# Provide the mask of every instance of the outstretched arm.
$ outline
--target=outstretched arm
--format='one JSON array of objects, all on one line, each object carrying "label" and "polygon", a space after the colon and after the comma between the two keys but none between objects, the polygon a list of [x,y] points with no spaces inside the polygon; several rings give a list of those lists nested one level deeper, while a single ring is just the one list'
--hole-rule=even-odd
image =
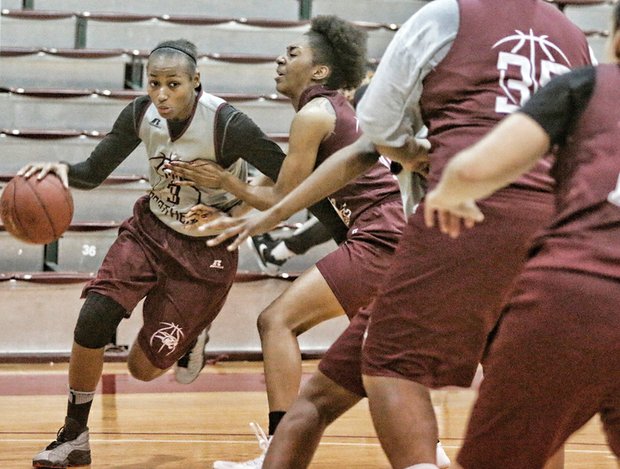
[{"label": "outstretched arm", "polygon": [[231,193],[240,199],[261,210],[271,207],[302,182],[313,171],[316,161],[319,146],[325,137],[334,130],[335,120],[335,113],[327,100],[317,99],[310,102],[296,114],[291,125],[289,136],[289,149],[288,154],[282,163],[277,179],[272,186],[262,186],[250,185],[227,173],[220,167],[211,163],[202,163],[198,165],[174,161],[167,166],[179,176],[193,182],[200,187],[221,188]]},{"label": "outstretched arm", "polygon": [[234,236],[239,236],[228,248],[233,251],[248,237],[268,231],[277,225],[277,223],[289,217],[298,211],[315,203],[333,193],[364,172],[376,162],[379,156],[374,149],[374,145],[362,136],[358,140],[350,145],[339,150],[327,159],[306,179],[279,202],[270,209],[264,212],[248,218],[242,218],[222,220],[206,225],[204,229],[225,229],[220,235],[209,241],[209,245],[216,245]]}]

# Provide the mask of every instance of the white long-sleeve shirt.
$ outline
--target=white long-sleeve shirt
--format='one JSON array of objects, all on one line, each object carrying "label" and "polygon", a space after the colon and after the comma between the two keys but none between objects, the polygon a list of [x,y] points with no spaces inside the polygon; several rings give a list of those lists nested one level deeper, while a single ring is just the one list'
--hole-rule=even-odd
[{"label": "white long-sleeve shirt", "polygon": [[423,127],[420,106],[424,78],[446,57],[456,37],[459,26],[459,9],[457,0],[434,0],[423,7],[404,23],[394,37],[385,52],[366,92],[357,108],[357,114],[363,131],[375,144],[395,147],[402,146],[408,137],[417,134]]}]

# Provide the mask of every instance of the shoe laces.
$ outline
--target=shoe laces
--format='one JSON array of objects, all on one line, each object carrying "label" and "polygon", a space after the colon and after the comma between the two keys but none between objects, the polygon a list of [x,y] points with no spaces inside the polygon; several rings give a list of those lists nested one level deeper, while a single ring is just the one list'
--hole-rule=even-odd
[{"label": "shoe laces", "polygon": [[46,448],[46,450],[51,450],[59,446],[69,440],[65,437],[65,428],[63,425],[57,432],[56,440],[50,443]]},{"label": "shoe laces", "polygon": [[259,447],[263,452],[267,451],[270,443],[270,438],[264,431],[258,423],[254,422],[250,422],[250,426],[254,432],[258,441]]}]

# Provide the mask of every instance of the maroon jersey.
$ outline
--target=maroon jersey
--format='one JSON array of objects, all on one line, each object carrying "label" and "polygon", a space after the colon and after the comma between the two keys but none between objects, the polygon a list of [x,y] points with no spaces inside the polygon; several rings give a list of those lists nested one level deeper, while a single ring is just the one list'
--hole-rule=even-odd
[{"label": "maroon jersey", "polygon": [[[447,161],[460,150],[476,142],[502,118],[522,106],[536,90],[554,76],[565,72],[572,68],[590,64],[589,48],[583,33],[568,21],[556,7],[537,0],[508,1],[488,0],[458,0],[460,16],[458,33],[448,54],[423,81],[424,91],[421,103],[422,116],[428,129],[431,146],[431,172],[429,179],[432,186],[438,181]],[[552,183],[548,176],[549,160],[542,160],[534,169],[519,179],[514,185],[537,190],[551,191]],[[510,17],[510,22],[491,19]]]},{"label": "maroon jersey", "polygon": [[[385,201],[400,198],[399,185],[382,158],[377,163],[364,174],[355,179],[333,194],[329,198],[346,225],[350,227],[361,213],[374,206]],[[316,167],[338,150],[356,141],[361,134],[355,112],[344,96],[337,91],[328,89],[320,85],[306,89],[300,98],[299,109],[315,98],[322,97],[328,99],[336,113],[335,131],[320,143],[317,156]]]},{"label": "maroon jersey", "polygon": [[553,173],[557,183],[556,214],[551,224],[535,244],[538,255],[530,261],[529,265],[568,269],[612,277],[620,279],[620,163],[619,152],[620,143],[620,68],[616,65],[603,65],[596,68],[596,79],[592,96],[571,134],[559,151]]}]

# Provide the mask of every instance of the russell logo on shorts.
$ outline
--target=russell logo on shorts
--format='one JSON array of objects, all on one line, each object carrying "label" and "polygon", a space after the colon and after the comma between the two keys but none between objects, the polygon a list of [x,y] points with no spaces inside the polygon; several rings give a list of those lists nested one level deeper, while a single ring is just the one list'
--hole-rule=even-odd
[{"label": "russell logo on shorts", "polygon": [[209,267],[213,269],[224,269],[224,267],[222,263],[222,260],[218,259],[215,259],[211,264]]},{"label": "russell logo on shorts", "polygon": [[166,356],[173,354],[176,349],[180,340],[184,335],[181,327],[171,322],[159,322],[165,326],[157,330],[150,338],[150,345],[155,346],[156,342],[159,341],[160,345],[157,351],[158,353],[165,349],[169,350]]}]

